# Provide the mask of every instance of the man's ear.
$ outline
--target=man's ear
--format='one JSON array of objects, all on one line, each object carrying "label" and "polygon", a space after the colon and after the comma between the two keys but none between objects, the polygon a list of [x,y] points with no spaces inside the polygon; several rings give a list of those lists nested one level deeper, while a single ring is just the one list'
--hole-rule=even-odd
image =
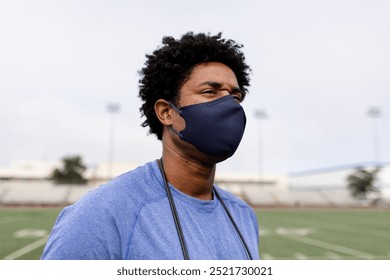
[{"label": "man's ear", "polygon": [[172,113],[172,108],[168,101],[167,101],[163,99],[159,99],[155,102],[154,107],[154,109],[157,117],[162,124],[166,126],[171,126],[172,124],[172,118],[171,111]]}]

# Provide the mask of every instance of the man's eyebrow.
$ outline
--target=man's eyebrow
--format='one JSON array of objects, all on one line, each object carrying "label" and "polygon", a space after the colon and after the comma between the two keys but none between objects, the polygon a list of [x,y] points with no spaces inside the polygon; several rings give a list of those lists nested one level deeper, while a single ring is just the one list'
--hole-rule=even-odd
[{"label": "man's eyebrow", "polygon": [[[214,88],[218,89],[222,87],[222,84],[218,82],[210,81],[206,81],[202,83],[201,82],[200,86],[204,85],[208,85],[213,87]],[[238,87],[233,87],[232,89],[232,93],[241,93],[241,89]]]},{"label": "man's eyebrow", "polygon": [[200,85],[200,86],[207,85],[212,86],[214,88],[221,88],[222,86],[222,84],[217,82],[211,81],[205,81],[204,83],[203,81]]}]

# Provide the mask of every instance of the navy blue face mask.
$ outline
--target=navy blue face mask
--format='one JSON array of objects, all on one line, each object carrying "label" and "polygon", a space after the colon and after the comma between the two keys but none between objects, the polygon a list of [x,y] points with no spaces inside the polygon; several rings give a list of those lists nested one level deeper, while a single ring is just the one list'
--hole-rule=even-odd
[{"label": "navy blue face mask", "polygon": [[170,102],[171,106],[184,118],[186,125],[185,129],[181,131],[176,131],[173,127],[172,130],[176,132],[181,139],[194,145],[199,151],[212,156],[220,157],[225,159],[231,157],[235,152],[239,145],[244,133],[246,122],[246,117],[242,106],[235,100],[233,96],[228,95],[209,102],[200,103],[182,107],[179,110],[175,105]]}]

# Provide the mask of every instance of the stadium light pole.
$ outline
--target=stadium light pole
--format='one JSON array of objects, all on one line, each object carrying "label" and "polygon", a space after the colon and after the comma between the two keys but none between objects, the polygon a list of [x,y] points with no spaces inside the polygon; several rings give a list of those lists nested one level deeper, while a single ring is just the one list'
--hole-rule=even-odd
[{"label": "stadium light pole", "polygon": [[264,145],[263,134],[263,130],[262,121],[268,118],[268,116],[265,110],[260,109],[256,109],[254,115],[255,117],[258,121],[258,171],[259,183],[261,183],[262,175],[263,177],[264,161],[264,155],[263,151]]},{"label": "stadium light pole", "polygon": [[380,165],[380,140],[379,123],[379,119],[381,116],[381,108],[377,107],[372,107],[368,109],[367,116],[371,118],[372,118],[373,122],[372,121],[373,127],[373,156],[374,162],[378,165]]},{"label": "stadium light pole", "polygon": [[115,114],[119,112],[120,106],[119,104],[115,103],[108,103],[107,106],[107,111],[110,115],[110,119],[109,138],[109,143],[108,164],[108,172],[107,177],[112,178],[113,176],[112,171],[112,167],[114,158],[114,154],[115,134]]}]

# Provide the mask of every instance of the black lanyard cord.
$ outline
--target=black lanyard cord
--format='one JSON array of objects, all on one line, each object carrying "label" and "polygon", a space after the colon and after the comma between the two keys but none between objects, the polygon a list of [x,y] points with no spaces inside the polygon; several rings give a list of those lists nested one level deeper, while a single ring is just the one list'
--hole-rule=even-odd
[{"label": "black lanyard cord", "polygon": [[162,159],[162,158],[161,159],[157,161],[163,178],[165,187],[167,194],[173,217],[178,235],[183,255],[183,256],[185,260],[190,260],[186,244],[182,230],[180,222],[175,205],[170,189],[168,185],[164,170]]},{"label": "black lanyard cord", "polygon": [[216,188],[213,187],[215,194],[219,200],[232,223],[236,231],[239,236],[246,253],[249,260],[253,260],[253,258],[245,241],[240,231],[231,214],[224,202],[223,200],[217,191]]},{"label": "black lanyard cord", "polygon": [[[175,224],[181,247],[184,259],[189,260],[189,256],[188,251],[181,226],[179,218],[173,198],[165,175],[163,163],[161,158],[158,162],[159,167],[163,178],[164,184],[169,202],[171,210]],[[248,259],[252,260],[253,259],[248,247],[238,227],[228,209],[223,200],[215,188],[213,187],[214,192],[217,198],[220,202],[228,216],[234,227],[240,239],[246,253]]]}]

